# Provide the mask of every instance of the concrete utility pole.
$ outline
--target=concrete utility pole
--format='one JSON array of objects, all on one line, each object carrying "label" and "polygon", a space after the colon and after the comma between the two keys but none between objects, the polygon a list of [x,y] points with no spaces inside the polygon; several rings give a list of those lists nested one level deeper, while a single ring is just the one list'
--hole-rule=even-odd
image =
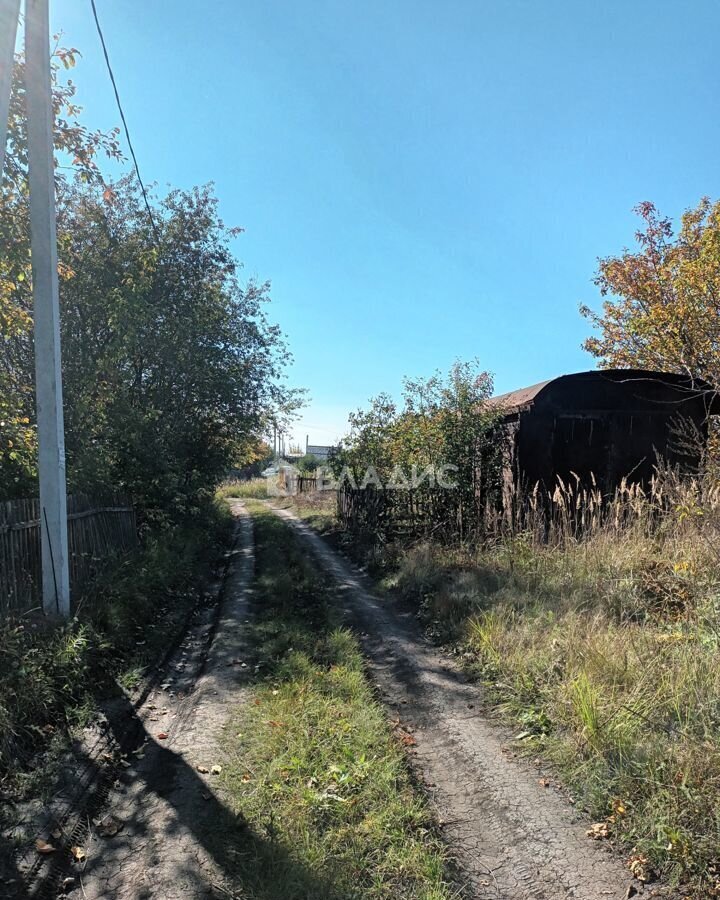
[{"label": "concrete utility pole", "polygon": [[11,91],[15,44],[20,6],[20,0],[0,0],[0,177],[3,170],[7,136],[9,105]]},{"label": "concrete utility pole", "polygon": [[51,89],[48,0],[26,0],[25,40],[31,242],[39,464],[40,527],[42,538],[42,579],[43,607],[46,614],[70,615],[64,428],[61,370],[60,333],[53,143],[53,117]]}]

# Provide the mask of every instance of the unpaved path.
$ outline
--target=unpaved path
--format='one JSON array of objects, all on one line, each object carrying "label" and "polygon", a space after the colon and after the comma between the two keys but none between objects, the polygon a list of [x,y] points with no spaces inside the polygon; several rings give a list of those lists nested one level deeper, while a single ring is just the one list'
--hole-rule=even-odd
[{"label": "unpaved path", "polygon": [[[241,830],[246,844],[249,835],[214,793],[212,769],[222,759],[218,740],[231,705],[241,701],[250,672],[240,664],[244,648],[242,623],[246,620],[253,567],[252,522],[239,503],[233,510],[239,518],[238,533],[229,567],[218,622],[201,622],[195,632],[190,631],[172,664],[162,690],[150,696],[141,710],[129,710],[122,725],[125,741],[130,733],[137,752],[128,752],[129,763],[111,791],[105,811],[122,823],[122,830],[114,836],[103,836],[101,828],[93,827],[85,847],[88,859],[77,873],[73,900],[184,900],[232,896],[232,851]],[[206,657],[200,661],[201,671],[193,670],[192,646],[203,640],[212,640]],[[209,771],[198,773],[198,765]]]},{"label": "unpaved path", "polygon": [[425,639],[414,616],[376,598],[366,586],[364,578],[289,510],[274,509],[275,513],[294,525],[327,573],[336,580],[348,618],[360,632],[365,655],[386,704],[415,739],[417,767],[436,806],[446,838],[477,900],[596,900],[652,893],[633,880],[626,868],[605,846],[589,839],[586,834],[587,825],[562,795],[544,782],[539,770],[510,754],[505,735],[474,708],[479,700],[477,688],[467,683],[456,666]]}]

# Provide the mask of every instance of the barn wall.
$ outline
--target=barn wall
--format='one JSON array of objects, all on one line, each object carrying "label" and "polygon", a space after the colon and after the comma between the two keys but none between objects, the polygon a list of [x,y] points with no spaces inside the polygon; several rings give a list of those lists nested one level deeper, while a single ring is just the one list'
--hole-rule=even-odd
[{"label": "barn wall", "polygon": [[702,399],[693,397],[681,388],[649,379],[625,382],[608,379],[597,373],[556,380],[545,388],[531,408],[520,413],[517,440],[517,469],[520,479],[529,485],[539,481],[551,488],[560,476],[565,482],[575,473],[588,485],[593,479],[605,491],[612,491],[624,476],[635,482],[648,483],[659,455],[668,461],[690,469],[699,465],[699,457],[680,457],[673,453],[672,424],[680,415],[692,421],[697,428],[706,434],[706,409]]}]

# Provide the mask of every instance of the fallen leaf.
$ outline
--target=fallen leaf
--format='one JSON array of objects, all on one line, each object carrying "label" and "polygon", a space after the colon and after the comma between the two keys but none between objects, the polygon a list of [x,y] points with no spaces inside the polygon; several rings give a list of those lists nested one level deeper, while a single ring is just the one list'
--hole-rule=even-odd
[{"label": "fallen leaf", "polygon": [[221,766],[216,764],[212,766],[211,770],[211,774],[216,775],[220,774],[222,772],[222,768]]},{"label": "fallen leaf", "polygon": [[196,766],[196,770],[200,773],[205,774],[209,773],[209,769],[206,766],[199,764]]},{"label": "fallen leaf", "polygon": [[251,781],[252,780],[252,776],[248,773],[244,773],[241,779],[242,783],[247,783]]},{"label": "fallen leaf", "polygon": [[654,875],[648,857],[640,853],[636,853],[631,856],[627,863],[628,867],[635,878],[642,882],[652,881]]},{"label": "fallen leaf", "polygon": [[549,787],[551,783],[548,779],[544,778],[540,778],[538,782],[541,787],[547,788]]},{"label": "fallen leaf", "polygon": [[592,825],[586,832],[587,835],[595,840],[601,840],[609,837],[609,828],[607,822],[600,822]]},{"label": "fallen leaf", "polygon": [[104,837],[111,837],[116,835],[124,827],[123,823],[111,814],[108,814],[95,823],[99,834]]},{"label": "fallen leaf", "polygon": [[87,854],[84,848],[77,846],[72,846],[70,849],[70,853],[77,862],[81,862],[86,859]]},{"label": "fallen leaf", "polygon": [[161,732],[157,734],[158,741],[159,740],[167,740],[168,738],[168,733],[164,732]]},{"label": "fallen leaf", "polygon": [[43,854],[48,854],[52,853],[56,851],[56,847],[41,838],[37,838],[35,842],[35,847],[38,853]]}]

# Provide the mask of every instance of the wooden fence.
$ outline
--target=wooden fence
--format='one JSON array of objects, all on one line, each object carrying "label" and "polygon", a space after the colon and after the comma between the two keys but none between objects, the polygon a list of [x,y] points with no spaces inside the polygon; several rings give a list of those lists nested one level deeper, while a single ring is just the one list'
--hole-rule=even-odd
[{"label": "wooden fence", "polygon": [[481,512],[477,505],[471,504],[456,491],[433,488],[406,490],[379,490],[373,487],[363,489],[350,487],[346,484],[337,492],[338,518],[346,529],[373,535],[383,541],[402,537],[435,536],[444,539],[453,539],[467,535],[469,531],[477,528]]},{"label": "wooden fence", "polygon": [[280,471],[278,478],[278,483],[281,490],[290,496],[300,493],[311,493],[317,490],[318,485],[316,476],[309,476],[301,474],[292,469],[288,468]]},{"label": "wooden fence", "polygon": [[665,521],[669,511],[700,507],[704,510],[720,512],[720,485],[710,478],[703,481],[683,479],[675,470],[661,470],[646,487],[623,480],[612,495],[605,495],[597,488],[586,488],[578,483],[563,483],[560,479],[552,491],[538,486],[522,491],[506,486],[501,493],[482,498],[436,487],[425,487],[409,490],[357,489],[344,484],[337,494],[337,516],[346,529],[380,542],[405,538],[426,538],[447,542],[469,539],[494,542],[500,538],[522,534],[540,543],[560,543],[583,538],[601,529],[621,533],[633,525],[650,535]]},{"label": "wooden fence", "polygon": [[[128,551],[137,544],[137,532],[134,508],[128,498],[120,495],[111,495],[101,500],[83,495],[68,496],[68,534],[70,579],[72,595],[77,598],[87,584],[110,559]],[[40,533],[41,520],[39,499],[0,502],[0,617],[41,606],[41,566]]]}]

